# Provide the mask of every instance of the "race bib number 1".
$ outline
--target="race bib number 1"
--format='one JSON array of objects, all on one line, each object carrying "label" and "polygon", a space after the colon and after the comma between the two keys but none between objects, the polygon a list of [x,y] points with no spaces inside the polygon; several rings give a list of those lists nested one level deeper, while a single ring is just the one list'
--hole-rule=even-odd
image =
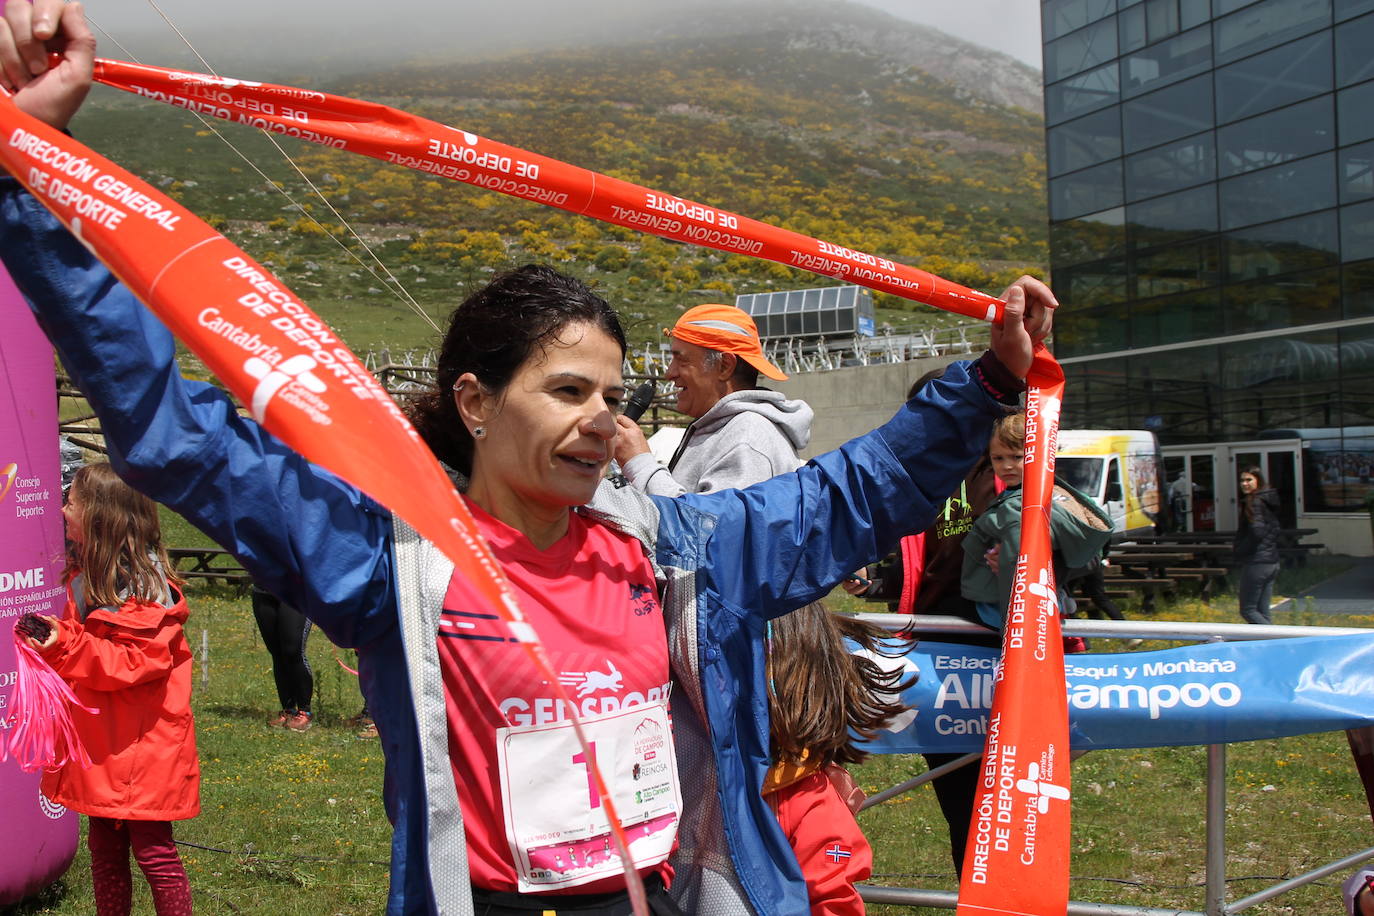
[{"label": "race bib number 1", "polygon": [[[501,789],[507,837],[511,845],[520,892],[537,892],[573,887],[624,872],[615,850],[608,821],[587,760],[569,722],[499,728],[497,734]],[[634,869],[647,869],[665,860],[674,845],[682,804],[667,705],[658,702],[583,719],[582,725],[610,788],[624,829]]]}]

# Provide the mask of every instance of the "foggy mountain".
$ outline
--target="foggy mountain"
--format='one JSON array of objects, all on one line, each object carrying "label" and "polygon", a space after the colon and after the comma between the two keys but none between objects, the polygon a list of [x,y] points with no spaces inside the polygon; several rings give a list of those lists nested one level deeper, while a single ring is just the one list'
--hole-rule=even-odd
[{"label": "foggy mountain", "polygon": [[[785,33],[790,48],[857,53],[888,62],[894,68],[915,68],[973,98],[1001,106],[1019,107],[1039,116],[1041,109],[1040,73],[1012,58],[857,3],[765,0],[731,3],[598,0],[576,3],[516,0],[500,4],[409,3],[385,7],[387,15],[320,0],[299,0],[291,4],[246,0],[225,7],[196,1],[181,9],[163,0],[170,17],[210,65],[223,75],[316,85],[338,77],[415,64],[438,65],[528,57],[551,50],[590,49],[665,41],[738,39],[752,35]],[[164,22],[134,15],[132,0],[103,9],[92,3],[91,16],[101,31],[102,55],[135,58],[148,63],[198,70],[207,69]]]}]

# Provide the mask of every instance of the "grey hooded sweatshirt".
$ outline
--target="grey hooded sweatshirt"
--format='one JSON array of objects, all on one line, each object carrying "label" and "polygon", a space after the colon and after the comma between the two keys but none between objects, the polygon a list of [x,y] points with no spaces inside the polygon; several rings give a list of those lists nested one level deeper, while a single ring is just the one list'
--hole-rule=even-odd
[{"label": "grey hooded sweatshirt", "polygon": [[686,429],[671,470],[648,453],[636,455],[621,469],[631,484],[645,493],[669,497],[747,486],[797,468],[802,463],[796,453],[808,443],[814,412],[804,401],[787,399],[779,392],[758,388],[729,393]]}]

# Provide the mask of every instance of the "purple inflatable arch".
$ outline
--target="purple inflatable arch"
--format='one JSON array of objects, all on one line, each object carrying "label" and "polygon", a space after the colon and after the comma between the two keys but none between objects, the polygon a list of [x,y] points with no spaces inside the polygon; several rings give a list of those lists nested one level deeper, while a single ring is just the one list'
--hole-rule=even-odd
[{"label": "purple inflatable arch", "polygon": [[[12,628],[19,615],[28,612],[60,614],[64,603],[61,581],[63,544],[61,474],[59,461],[53,353],[7,274],[0,267],[0,741],[7,741],[15,719],[11,702],[16,675]],[[0,764],[0,811],[4,811],[4,829],[0,831],[0,905],[21,901],[60,877],[73,861],[79,833],[78,816],[42,798],[38,775],[25,773],[11,760]]]}]

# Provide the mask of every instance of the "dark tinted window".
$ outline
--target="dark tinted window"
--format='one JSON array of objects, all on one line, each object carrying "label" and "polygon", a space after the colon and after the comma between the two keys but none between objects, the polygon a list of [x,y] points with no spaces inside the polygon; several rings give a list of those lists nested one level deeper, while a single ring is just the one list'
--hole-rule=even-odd
[{"label": "dark tinted window", "polygon": [[1333,321],[1341,318],[1339,274],[1335,268],[1286,276],[1276,279],[1223,286],[1226,322],[1229,330],[1236,333]]},{"label": "dark tinted window", "polygon": [[[1370,435],[1374,420],[1374,399],[1368,395],[1374,388],[1374,326],[1341,329],[1339,336],[1341,374],[1339,411],[1326,422],[1319,424],[1322,433],[1343,434],[1338,438],[1330,434],[1314,440],[1304,451],[1305,465],[1304,483],[1308,511],[1332,511],[1361,512],[1366,509],[1365,497],[1371,492],[1371,479],[1374,475],[1374,438]],[[1312,491],[1318,490],[1318,501],[1314,505]]]},{"label": "dark tinted window", "polygon": [[1336,201],[1334,159],[1332,153],[1317,156],[1256,171],[1220,182],[1221,226],[1225,229],[1291,216],[1300,213],[1334,206]]},{"label": "dark tinted window", "polygon": [[1052,179],[1050,183],[1050,209],[1051,219],[1058,220],[1119,206],[1122,202],[1122,179],[1121,162],[1118,160]]},{"label": "dark tinted window", "polygon": [[1368,12],[1374,11],[1374,0],[1335,0],[1334,7],[1334,17],[1337,22]]},{"label": "dark tinted window", "polygon": [[1070,304],[1076,309],[1090,308],[1124,301],[1128,296],[1126,266],[1124,260],[1118,259],[1057,269],[1053,278],[1056,295],[1063,303]]},{"label": "dark tinted window", "polygon": [[1127,348],[1127,324],[1121,320],[1119,307],[1084,309],[1076,305],[1062,304],[1056,317],[1055,336],[1055,350],[1058,355],[1065,357],[1117,351]]},{"label": "dark tinted window", "polygon": [[1329,33],[1321,33],[1292,43],[1286,46],[1216,70],[1217,123],[1224,123],[1257,114],[1330,90],[1332,86],[1331,42]]},{"label": "dark tinted window", "polygon": [[1133,262],[1135,282],[1135,295],[1141,299],[1178,293],[1218,285],[1220,268],[1217,238],[1154,250],[1147,254],[1137,255]]},{"label": "dark tinted window", "polygon": [[1374,201],[1369,201],[1343,207],[1340,214],[1342,257],[1344,261],[1362,260],[1374,257]]},{"label": "dark tinted window", "polygon": [[1227,438],[1255,439],[1268,430],[1330,426],[1330,410],[1339,377],[1337,339],[1334,330],[1225,344],[1221,349],[1222,363],[1224,433]]},{"label": "dark tinted window", "polygon": [[[1350,318],[1374,316],[1374,260],[1345,265],[1343,273],[1344,318]],[[1368,398],[1370,404],[1374,406],[1374,398]],[[1372,384],[1366,391],[1374,391]]]},{"label": "dark tinted window", "polygon": [[1122,108],[1126,152],[1134,152],[1198,132],[1211,126],[1213,119],[1211,82],[1210,75],[1204,75],[1174,85],[1123,103]]},{"label": "dark tinted window", "polygon": [[1146,0],[1144,5],[1148,40],[1152,42],[1160,40],[1179,31],[1178,0]]},{"label": "dark tinted window", "polygon": [[1145,7],[1143,3],[1130,8],[1122,10],[1118,16],[1119,44],[1121,53],[1125,54],[1143,47],[1147,42],[1145,11]]},{"label": "dark tinted window", "polygon": [[1339,154],[1339,190],[1341,203],[1349,203],[1374,198],[1374,143],[1366,143],[1342,150]]},{"label": "dark tinted window", "polygon": [[1374,15],[1368,15],[1338,26],[1335,31],[1336,82],[1338,87],[1362,81],[1374,77],[1374,37]]},{"label": "dark tinted window", "polygon": [[1102,67],[1045,88],[1047,123],[1053,124],[1106,106],[1119,100],[1118,64],[1114,62]]},{"label": "dark tinted window", "polygon": [[1053,82],[1099,65],[1117,56],[1116,25],[1112,19],[1106,19],[1086,28],[1076,31],[1046,45],[1044,49],[1044,72],[1046,82]]},{"label": "dark tinted window", "polygon": [[1046,42],[1057,38],[1110,14],[1115,11],[1115,0],[1050,0],[1042,6],[1043,37]]},{"label": "dark tinted window", "polygon": [[1141,355],[1126,359],[1130,388],[1118,394],[1127,405],[1127,428],[1139,428],[1147,417],[1159,417],[1160,430],[1172,441],[1192,441],[1217,438],[1217,406],[1219,398],[1219,370],[1216,346],[1204,346]]},{"label": "dark tinted window", "polygon": [[1180,27],[1185,30],[1208,21],[1211,15],[1210,4],[1209,0],[1179,0],[1180,14]]},{"label": "dark tinted window", "polygon": [[1214,21],[1215,57],[1220,62],[1234,60],[1260,51],[1328,25],[1331,21],[1331,0],[1262,0],[1262,2]]},{"label": "dark tinted window", "polygon": [[1085,117],[1050,128],[1047,133],[1048,143],[1048,171],[1051,177],[1121,156],[1121,144],[1119,110],[1114,107]]},{"label": "dark tinted window", "polygon": [[1128,390],[1125,362],[1117,358],[1065,365],[1066,390],[1073,393],[1064,399],[1064,411],[1061,418],[1061,428],[1131,428],[1126,419],[1124,395]]},{"label": "dark tinted window", "polygon": [[1065,221],[1051,224],[1049,232],[1052,262],[1056,270],[1068,265],[1107,258],[1119,257],[1125,250],[1124,208],[1117,208]]},{"label": "dark tinted window", "polygon": [[1217,231],[1216,191],[1214,185],[1205,185],[1200,187],[1126,206],[1127,238],[1131,248],[1138,249],[1176,243]]},{"label": "dark tinted window", "polygon": [[1122,60],[1123,96],[1130,97],[1198,73],[1211,65],[1211,30],[1204,26],[1129,55]]},{"label": "dark tinted window", "polygon": [[1146,347],[1214,337],[1222,333],[1219,289],[1213,287],[1187,291],[1182,294],[1133,302],[1130,314],[1131,338],[1133,347]]},{"label": "dark tinted window", "polygon": [[1374,117],[1370,117],[1374,109],[1374,81],[1340,91],[1337,96],[1339,143],[1345,144],[1374,139]]},{"label": "dark tinted window", "polygon": [[1339,256],[1336,212],[1329,210],[1292,219],[1266,224],[1228,233],[1225,238],[1226,282],[1236,282],[1331,266],[1337,263]]},{"label": "dark tinted window", "polygon": [[1218,129],[1217,134],[1219,173],[1224,177],[1258,169],[1333,148],[1335,144],[1333,97],[1328,95]]},{"label": "dark tinted window", "polygon": [[1131,156],[1125,162],[1126,201],[1131,201],[1174,191],[1212,180],[1216,177],[1216,158],[1211,131]]}]

